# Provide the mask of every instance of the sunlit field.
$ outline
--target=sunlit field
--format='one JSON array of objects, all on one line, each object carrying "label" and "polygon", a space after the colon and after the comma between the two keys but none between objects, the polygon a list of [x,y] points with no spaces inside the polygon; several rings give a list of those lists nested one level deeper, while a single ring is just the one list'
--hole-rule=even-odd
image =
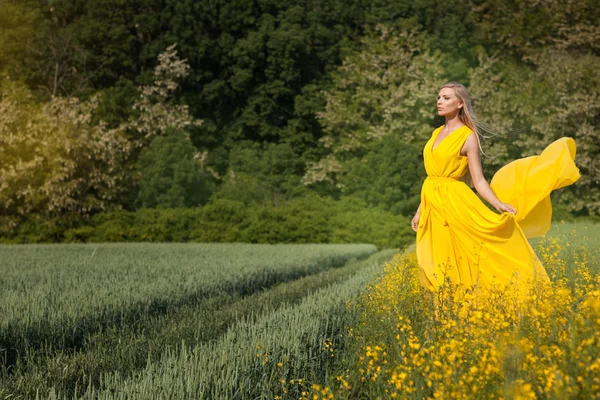
[{"label": "sunlit field", "polygon": [[378,251],[371,245],[128,244],[0,246],[2,258],[1,341],[3,370],[0,382],[0,398],[123,399],[317,399],[322,398],[363,399],[486,398],[597,398],[600,389],[600,226],[590,223],[556,223],[549,234],[532,242],[553,283],[536,285],[520,298],[508,288],[483,296],[449,283],[435,297],[421,288],[413,248]]},{"label": "sunlit field", "polygon": [[[184,354],[205,355],[200,364],[213,372],[209,376],[194,363],[185,373],[194,375],[194,371],[215,384],[220,384],[223,364],[234,374],[241,363],[255,360],[257,337],[241,347],[236,344],[236,335],[252,328],[256,324],[269,324],[259,335],[276,334],[270,325],[275,323],[284,335],[287,328],[277,322],[268,322],[272,318],[312,330],[310,334],[298,330],[299,340],[289,337],[287,345],[274,335],[273,343],[290,348],[299,364],[310,366],[303,357],[312,344],[318,347],[311,353],[318,355],[319,335],[335,331],[346,321],[334,312],[363,287],[386,258],[390,259],[394,251],[378,252],[373,245],[258,245],[236,244],[92,244],[88,245],[48,245],[0,246],[0,291],[0,355],[3,369],[0,384],[0,398],[31,398],[95,396],[96,390],[107,389],[103,397],[127,393],[125,379],[146,367],[153,370],[171,359],[179,360]],[[294,317],[287,311],[297,303],[305,304],[307,311]],[[306,313],[318,316],[310,328],[303,323],[311,318]],[[123,390],[114,391],[116,381],[122,382]],[[172,381],[164,381],[169,388],[179,390]],[[308,340],[306,347],[301,347],[300,337]],[[230,375],[230,383],[243,378]],[[202,390],[217,390],[203,384]],[[185,371],[176,367],[175,374]]]}]

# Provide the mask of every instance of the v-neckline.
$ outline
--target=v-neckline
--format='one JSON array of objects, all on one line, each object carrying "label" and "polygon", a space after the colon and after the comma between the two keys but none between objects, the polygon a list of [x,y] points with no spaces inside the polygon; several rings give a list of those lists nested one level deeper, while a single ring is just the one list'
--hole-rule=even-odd
[{"label": "v-neckline", "polygon": [[434,138],[434,140],[432,144],[431,151],[433,154],[433,151],[439,147],[447,138],[455,132],[462,128],[466,126],[467,125],[463,125],[459,127],[448,133],[446,137],[444,137],[436,146],[435,143],[436,142],[438,135],[439,137],[439,133],[443,127],[443,126],[439,128]]}]

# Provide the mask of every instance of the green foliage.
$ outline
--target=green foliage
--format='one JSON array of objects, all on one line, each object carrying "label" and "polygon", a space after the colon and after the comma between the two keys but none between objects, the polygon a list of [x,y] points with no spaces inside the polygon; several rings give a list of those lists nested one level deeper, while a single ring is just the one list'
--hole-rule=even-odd
[{"label": "green foliage", "polygon": [[141,209],[133,213],[124,211],[120,211],[104,214],[98,214],[92,218],[90,222],[91,226],[86,225],[65,231],[64,242],[103,242],[134,241],[139,242],[143,241],[164,242],[184,242],[189,241],[191,232],[202,217],[202,209],[192,208],[194,209]]},{"label": "green foliage", "polygon": [[33,7],[34,1],[3,1],[0,5],[0,70],[4,74],[12,74],[16,72],[17,65],[24,60],[19,57],[23,52],[23,48],[27,48],[26,44],[31,44],[31,40],[34,35],[36,26],[43,22],[43,17],[39,9]]},{"label": "green foliage", "polygon": [[43,243],[60,241],[64,231],[75,223],[72,218],[63,217],[60,221],[54,221],[39,215],[31,214],[25,220],[18,225],[18,229],[16,233],[20,243]]},{"label": "green foliage", "polygon": [[600,148],[598,140],[599,103],[597,99],[600,86],[597,71],[600,67],[599,28],[599,9],[592,0],[569,3],[566,7],[563,1],[551,0],[541,6],[532,0],[518,2],[478,0],[473,15],[488,55],[499,49],[503,54],[489,57],[482,52],[479,67],[473,70],[470,77],[472,91],[480,117],[491,125],[499,134],[488,148],[488,153],[497,158],[486,160],[492,168],[490,172],[513,159],[538,153],[553,140],[565,136],[573,137],[577,145],[576,163],[581,170],[581,178],[577,183],[553,196],[556,201],[565,205],[572,214],[593,216],[600,214]]},{"label": "green foliage", "polygon": [[214,199],[232,199],[242,201],[247,204],[268,203],[277,206],[280,202],[297,196],[305,190],[301,187],[299,174],[303,166],[298,156],[290,145],[286,143],[266,143],[262,146],[257,143],[247,142],[241,142],[229,151],[229,170],[219,191],[215,194]]},{"label": "green foliage", "polygon": [[249,217],[252,210],[248,208],[241,202],[230,200],[222,200],[207,204],[203,209],[202,219],[198,220],[196,225],[191,234],[191,240],[202,242],[242,242],[247,241],[245,233],[249,224]]},{"label": "green foliage", "polygon": [[600,104],[597,99],[600,88],[600,79],[596,72],[600,65],[600,57],[592,55],[581,56],[549,48],[531,58],[533,65],[525,66],[514,62],[488,57],[482,53],[481,66],[472,71],[471,88],[479,117],[491,125],[498,135],[493,137],[489,146],[483,141],[484,151],[496,158],[482,160],[492,169],[488,174],[489,178],[493,170],[516,158],[537,154],[552,141],[564,136],[574,137],[577,146],[577,155],[575,160],[582,173],[580,180],[573,186],[559,192],[555,198],[569,206],[570,211],[582,215],[597,215],[600,211],[600,168],[598,168],[600,149],[596,124],[600,117]]},{"label": "green foliage", "polygon": [[368,238],[368,241],[381,247],[392,247],[400,248],[414,240],[414,233],[410,227],[408,218],[398,215],[392,215],[380,208],[366,208],[364,202],[350,198],[346,198],[340,202],[342,210],[333,216],[330,224],[332,227],[332,242],[337,243],[350,243],[361,242]]},{"label": "green foliage", "polygon": [[200,164],[193,158],[196,151],[185,132],[170,129],[162,136],[155,137],[147,148],[143,149],[137,161],[137,171],[140,176],[138,199],[139,204],[145,208],[162,207],[166,208],[191,207],[206,203],[210,195],[211,187],[211,177],[201,169]]},{"label": "green foliage", "polygon": [[[55,175],[60,162],[51,167],[38,165],[21,181],[5,178],[16,201],[2,212],[1,228],[6,236],[14,235],[23,213],[90,214],[110,208],[179,207],[206,203],[208,193],[215,192],[214,199],[240,201],[249,207],[276,206],[311,192],[338,198],[349,195],[396,214],[412,214],[422,174],[405,175],[418,160],[387,149],[378,140],[388,136],[417,152],[435,127],[434,93],[444,80],[459,80],[468,85],[481,118],[502,134],[484,144],[484,150],[495,158],[482,158],[487,178],[505,162],[534,153],[558,136],[575,136],[582,175],[581,181],[555,198],[577,215],[599,214],[598,144],[597,76],[599,49],[598,9],[593,0],[565,4],[557,0],[494,1],[388,0],[243,1],[141,0],[58,0],[50,2],[6,0],[0,3],[0,72],[12,80],[26,83],[30,94],[20,99],[21,111],[3,113],[18,120],[10,130],[19,139],[28,115],[39,116],[50,98],[87,104],[89,98],[96,102],[88,129],[119,130],[135,149],[124,153],[95,151],[91,162],[106,172],[101,182],[91,188],[85,184],[98,171],[86,164],[86,152],[81,146],[68,157],[54,155],[49,158],[82,167],[62,180],[54,180],[45,190],[55,198],[66,193],[59,205],[46,201],[49,196],[17,193],[28,184],[37,189],[46,171]],[[162,153],[157,147],[175,145],[167,139],[142,152],[154,136],[170,126],[188,132],[201,168],[202,183],[195,185],[192,170],[168,179],[154,170],[139,195],[131,172],[145,162],[137,156]],[[92,233],[86,229],[70,232],[70,240],[83,240]],[[203,196],[191,192],[214,178],[221,186],[203,188]],[[118,224],[108,236],[127,238]],[[45,124],[45,137],[58,137]],[[154,68],[159,54],[166,63]],[[152,237],[154,233],[134,234],[138,237]],[[215,237],[196,232],[193,237]],[[34,240],[57,236],[42,234]],[[87,144],[108,142],[88,139]],[[407,165],[402,172],[395,164]]]},{"label": "green foliage", "polygon": [[37,242],[167,242],[171,241],[273,243],[372,243],[381,248],[399,248],[414,240],[414,233],[407,218],[401,215],[395,215],[381,208],[371,208],[361,199],[348,197],[338,200],[312,195],[281,202],[277,208],[269,204],[250,207],[239,201],[224,199],[211,201],[201,208],[157,209],[141,209],[134,212],[122,210],[98,214],[91,218],[79,221],[69,220],[56,227],[52,219],[32,217],[23,223],[23,227],[3,236],[2,243],[26,243],[28,239]]},{"label": "green foliage", "polygon": [[89,95],[93,90],[91,78],[96,72],[88,63],[91,53],[80,41],[81,31],[71,23],[80,8],[75,4],[68,4],[64,1],[52,2],[43,2],[32,0],[5,0],[0,5],[0,70],[2,75],[14,80],[24,81],[42,98],[46,99],[58,96],[72,97],[84,94]]},{"label": "green foliage", "polygon": [[425,175],[420,147],[407,143],[397,136],[391,134],[372,144],[368,153],[362,158],[353,160],[348,163],[348,172],[343,181],[343,193],[361,198],[370,206],[380,206],[384,209],[395,214],[400,214],[412,217],[420,202],[420,188]]},{"label": "green foliage", "polygon": [[542,5],[536,0],[524,0],[520,1],[506,0],[475,0],[473,9],[472,18],[475,23],[481,44],[491,52],[499,50],[506,55],[525,60],[551,46],[581,54],[592,53],[599,55],[600,49],[598,39],[600,28],[598,24],[600,17],[600,11],[595,0],[584,0],[566,4],[559,0],[548,0]]},{"label": "green foliage", "polygon": [[188,73],[189,65],[178,57],[173,45],[158,57],[153,84],[136,88],[139,98],[132,106],[137,111],[135,117],[114,127],[102,120],[99,110],[101,101],[97,94],[85,100],[56,96],[45,102],[39,102],[26,85],[4,78],[0,83],[0,157],[3,161],[0,170],[3,179],[0,188],[0,215],[8,217],[22,217],[29,213],[57,216],[75,213],[85,216],[113,207],[123,201],[133,189],[129,159],[148,144],[151,138],[172,129],[169,139],[160,139],[152,148],[142,152],[138,168],[144,178],[140,201],[141,206],[193,206],[206,201],[210,194],[208,176],[194,160],[196,151],[191,143],[178,142],[174,130],[197,126],[200,122],[189,115],[187,105],[171,105],[168,98],[178,86],[178,81]]},{"label": "green foliage", "polygon": [[23,216],[27,214],[64,215],[71,213],[87,214],[108,208],[123,191],[128,178],[123,166],[130,147],[121,129],[111,129],[101,122],[92,123],[98,102],[94,97],[84,101],[74,98],[56,97],[45,103],[38,102],[28,88],[19,83],[6,79],[0,82],[0,150],[2,183],[0,187],[0,215]]},{"label": "green foliage", "polygon": [[138,89],[132,82],[125,79],[121,79],[113,86],[100,90],[99,101],[97,112],[98,118],[103,120],[111,127],[117,127],[123,122],[135,117],[133,108],[136,98],[139,96]]},{"label": "green foliage", "polygon": [[[295,144],[304,147],[314,142],[313,130],[317,127],[312,109],[319,104],[319,91],[302,89],[323,78],[327,69],[337,64],[342,38],[356,36],[364,19],[362,1],[318,1],[309,5],[300,0],[282,3],[237,1],[103,0],[84,2],[77,0],[54,1],[51,7],[36,5],[57,35],[67,37],[75,55],[64,59],[65,67],[96,90],[108,88],[120,81],[149,83],[149,72],[158,54],[168,45],[177,42],[182,53],[190,62],[193,73],[186,83],[183,94],[196,116],[206,120],[205,126],[198,130],[194,143],[212,148],[224,143],[228,146],[241,139],[257,140],[262,138],[269,141],[283,137],[291,137]],[[38,63],[54,66],[51,56],[42,56]],[[41,39],[34,46],[42,49],[50,46]],[[20,76],[32,76],[32,71],[25,67]]]},{"label": "green foliage", "polygon": [[404,143],[423,145],[433,129],[433,112],[427,111],[433,106],[435,93],[442,83],[443,70],[440,64],[442,59],[441,55],[431,53],[428,48],[430,39],[421,33],[409,30],[396,30],[380,25],[377,33],[363,38],[361,51],[345,57],[343,64],[334,75],[332,87],[324,93],[327,103],[325,111],[317,113],[327,135],[320,139],[326,155],[319,161],[310,165],[304,179],[305,185],[325,181],[342,188],[341,178],[347,171],[346,162],[368,153],[370,143],[389,135]]},{"label": "green foliage", "polygon": [[276,242],[282,238],[291,242],[304,243],[316,242],[337,243],[332,237],[332,223],[331,216],[334,211],[335,203],[327,199],[312,196],[305,198],[299,198],[282,204],[278,207],[270,207],[266,206],[258,207],[256,211],[252,216],[252,222],[246,234],[249,240],[260,242]]}]

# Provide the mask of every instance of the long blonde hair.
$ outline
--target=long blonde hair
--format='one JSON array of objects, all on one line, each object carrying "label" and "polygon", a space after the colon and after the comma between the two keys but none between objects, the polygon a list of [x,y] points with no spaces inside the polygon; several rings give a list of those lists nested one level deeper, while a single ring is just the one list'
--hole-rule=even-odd
[{"label": "long blonde hair", "polygon": [[488,137],[482,133],[492,131],[481,121],[477,117],[473,111],[473,107],[471,104],[471,98],[469,97],[469,93],[462,83],[454,82],[449,82],[439,88],[441,89],[448,88],[452,89],[458,98],[463,104],[458,113],[458,117],[462,123],[469,127],[474,132],[477,137],[477,142],[479,146],[479,151],[487,156],[481,147],[481,138]]},{"label": "long blonde hair", "polygon": [[[455,82],[450,82],[441,86],[440,90],[444,88],[452,88],[459,100],[463,103],[463,107],[459,109],[459,118],[461,122],[472,130],[476,135],[480,152],[487,156],[483,151],[481,144],[481,138],[486,137],[481,131],[488,131],[484,124],[477,118],[473,110],[469,95],[465,87],[461,83]],[[471,186],[473,186],[469,170],[467,173],[464,178],[465,182]]]}]

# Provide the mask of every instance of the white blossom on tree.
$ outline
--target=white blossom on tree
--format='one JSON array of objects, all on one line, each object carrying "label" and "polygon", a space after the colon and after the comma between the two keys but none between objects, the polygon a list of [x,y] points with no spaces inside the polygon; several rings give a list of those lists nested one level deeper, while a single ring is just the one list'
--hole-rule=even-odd
[{"label": "white blossom on tree", "polygon": [[[109,128],[106,122],[93,120],[100,100],[95,96],[83,101],[76,98],[52,97],[49,102],[39,103],[24,85],[5,79],[0,85],[0,216],[16,217],[32,213],[55,215],[66,212],[85,214],[106,209],[117,202],[117,197],[124,192],[130,179],[124,166],[133,149],[148,145],[152,136],[163,132],[170,127],[184,130],[201,122],[190,115],[187,105],[175,105],[170,103],[170,98],[178,87],[179,81],[189,73],[189,65],[178,57],[174,44],[158,57],[158,64],[154,72],[154,84],[139,88],[140,97],[133,107],[139,111],[139,116],[114,128]],[[140,135],[128,140],[125,132],[137,131]]]},{"label": "white blossom on tree", "polygon": [[129,122],[127,127],[140,133],[142,137],[139,143],[145,143],[150,136],[163,132],[169,127],[184,130],[193,126],[200,126],[202,121],[194,118],[190,115],[188,104],[171,104],[169,101],[173,94],[179,88],[179,82],[189,74],[190,67],[186,60],[180,59],[175,49],[176,45],[174,43],[158,56],[158,64],[154,71],[154,81],[152,85],[140,87],[140,95],[133,108],[139,111],[139,117]]},{"label": "white blossom on tree", "polygon": [[13,213],[23,215],[31,212],[56,213],[71,211],[84,214],[94,210],[103,210],[121,191],[120,183],[123,179],[121,164],[130,150],[130,144],[119,129],[109,129],[104,123],[92,124],[92,117],[97,104],[96,97],[82,103],[76,98],[55,97],[43,104],[37,103],[28,88],[7,80],[3,85],[0,97],[0,185],[0,209],[2,214]]}]

